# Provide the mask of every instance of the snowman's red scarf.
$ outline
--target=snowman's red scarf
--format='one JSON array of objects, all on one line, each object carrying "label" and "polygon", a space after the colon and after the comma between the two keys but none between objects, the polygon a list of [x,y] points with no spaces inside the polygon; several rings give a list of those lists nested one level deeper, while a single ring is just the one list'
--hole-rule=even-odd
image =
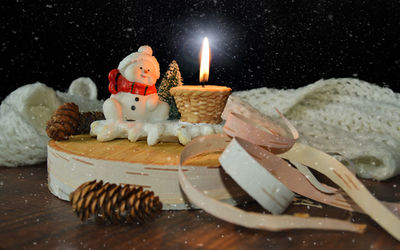
[{"label": "snowman's red scarf", "polygon": [[129,81],[122,75],[121,74],[118,69],[115,69],[111,70],[108,76],[109,81],[109,85],[108,88],[110,93],[112,94],[116,94],[119,92],[127,92],[132,94],[143,95],[148,95],[152,94],[157,93],[157,89],[156,89],[155,85],[149,85],[136,82],[133,82]]}]

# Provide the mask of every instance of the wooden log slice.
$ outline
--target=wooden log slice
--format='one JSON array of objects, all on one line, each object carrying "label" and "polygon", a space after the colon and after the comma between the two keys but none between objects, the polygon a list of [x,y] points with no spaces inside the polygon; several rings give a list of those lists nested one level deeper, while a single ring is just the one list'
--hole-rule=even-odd
[{"label": "wooden log slice", "polygon": [[[163,209],[186,209],[194,208],[184,196],[179,186],[177,167],[180,153],[184,147],[177,143],[160,143],[154,146],[148,146],[145,141],[131,142],[126,139],[120,139],[107,142],[100,142],[87,135],[72,136],[68,141],[48,141],[48,156],[47,160],[49,189],[56,196],[64,200],[69,200],[69,194],[84,182],[95,179],[113,183],[119,183],[134,184],[151,190],[158,195],[163,203]],[[190,181],[209,196],[235,205],[248,198],[247,194],[228,176],[220,166],[218,159],[218,153],[197,156],[184,164],[184,170]]]}]

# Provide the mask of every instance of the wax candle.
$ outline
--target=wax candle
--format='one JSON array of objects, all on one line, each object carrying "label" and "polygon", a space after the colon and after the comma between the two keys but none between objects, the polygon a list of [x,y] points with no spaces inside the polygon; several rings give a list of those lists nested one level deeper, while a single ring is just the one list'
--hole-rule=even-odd
[{"label": "wax candle", "polygon": [[201,85],[184,85],[172,88],[171,88],[170,92],[174,97],[178,109],[181,114],[181,121],[193,123],[207,123],[218,124],[222,122],[221,115],[224,109],[227,99],[232,92],[231,88],[225,86],[211,85],[204,85],[208,80],[209,76],[210,54],[210,49],[207,37],[204,37],[201,52],[200,74],[199,78]]}]

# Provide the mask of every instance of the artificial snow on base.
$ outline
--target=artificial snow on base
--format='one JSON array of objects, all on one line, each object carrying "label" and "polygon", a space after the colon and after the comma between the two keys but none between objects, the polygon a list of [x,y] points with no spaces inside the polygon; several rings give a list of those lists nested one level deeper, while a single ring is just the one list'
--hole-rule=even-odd
[{"label": "artificial snow on base", "polygon": [[182,144],[185,145],[197,136],[223,133],[222,126],[221,124],[210,124],[202,123],[196,124],[181,122],[177,120],[160,122],[154,123],[138,121],[131,122],[127,121],[101,120],[100,121],[96,121],[91,124],[91,136],[97,136],[97,141],[108,141],[119,138],[127,138],[133,142],[140,140],[146,139],[148,145],[154,145],[160,142],[169,142],[178,141]]}]

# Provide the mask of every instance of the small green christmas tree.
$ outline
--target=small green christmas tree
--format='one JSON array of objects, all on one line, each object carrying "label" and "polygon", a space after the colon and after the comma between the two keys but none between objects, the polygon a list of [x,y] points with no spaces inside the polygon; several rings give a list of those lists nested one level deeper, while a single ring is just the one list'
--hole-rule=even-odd
[{"label": "small green christmas tree", "polygon": [[176,104],[174,98],[170,93],[170,89],[173,87],[180,86],[183,84],[183,80],[180,73],[178,63],[174,60],[169,64],[169,68],[164,75],[158,89],[158,93],[160,100],[168,103],[170,107],[169,115],[169,119],[172,120],[176,119],[180,119],[180,114],[176,106]]}]

